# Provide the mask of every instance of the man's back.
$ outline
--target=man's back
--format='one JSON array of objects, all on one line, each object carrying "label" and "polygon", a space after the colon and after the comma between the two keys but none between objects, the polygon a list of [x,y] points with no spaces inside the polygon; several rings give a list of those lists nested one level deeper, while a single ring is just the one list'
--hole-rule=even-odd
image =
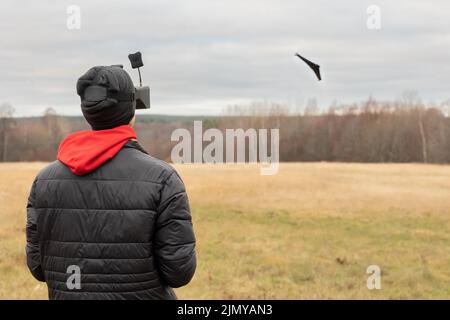
[{"label": "man's back", "polygon": [[[193,276],[196,267],[195,242],[187,196],[182,181],[171,166],[146,154],[135,141],[129,141],[114,157],[92,172],[82,176],[76,175],[64,164],[57,160],[44,169],[35,180],[28,204],[27,243],[28,266],[36,278],[49,284],[49,299],[172,299],[177,298],[171,288],[187,284]],[[71,265],[79,268],[81,275],[81,289],[70,289],[67,283],[70,274],[66,272]]]}]

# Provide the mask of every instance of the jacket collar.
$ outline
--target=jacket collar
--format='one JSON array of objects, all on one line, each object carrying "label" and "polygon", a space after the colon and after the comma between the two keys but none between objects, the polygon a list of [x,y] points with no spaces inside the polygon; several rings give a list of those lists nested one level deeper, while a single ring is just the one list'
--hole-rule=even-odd
[{"label": "jacket collar", "polygon": [[138,150],[146,154],[148,154],[148,152],[137,142],[139,141],[134,140],[130,140],[122,147],[125,148],[133,148]]}]

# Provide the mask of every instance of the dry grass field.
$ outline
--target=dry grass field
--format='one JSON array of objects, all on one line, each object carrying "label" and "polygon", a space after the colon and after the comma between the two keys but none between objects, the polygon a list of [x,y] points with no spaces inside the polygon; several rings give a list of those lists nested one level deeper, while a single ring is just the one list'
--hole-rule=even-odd
[{"label": "dry grass field", "polygon": [[[186,165],[177,167],[186,184],[189,193],[198,243],[198,269],[191,284],[176,291],[180,298],[217,299],[277,298],[298,299],[450,299],[450,166],[410,164],[343,164],[321,163],[281,163],[279,174],[272,176],[260,176],[256,165]],[[0,164],[0,299],[47,299],[46,287],[33,279],[26,269],[24,250],[25,240],[24,232],[26,199],[34,175],[46,164],[38,163]],[[366,268],[373,264],[380,265],[381,273],[381,290],[368,290],[366,286]]]}]

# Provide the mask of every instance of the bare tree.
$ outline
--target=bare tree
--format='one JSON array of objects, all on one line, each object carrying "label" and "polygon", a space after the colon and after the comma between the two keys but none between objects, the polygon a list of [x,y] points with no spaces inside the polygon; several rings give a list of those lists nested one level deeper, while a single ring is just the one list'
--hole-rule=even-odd
[{"label": "bare tree", "polygon": [[423,121],[423,111],[421,110],[419,110],[419,130],[421,138],[423,163],[427,163],[428,162],[427,141],[424,128]]},{"label": "bare tree", "polygon": [[423,162],[426,163],[428,162],[428,153],[427,138],[424,126],[423,115],[425,109],[419,96],[417,91],[405,91],[403,94],[403,102],[406,107],[417,109],[418,115],[418,125],[421,141]]},{"label": "bare tree", "polygon": [[12,105],[8,103],[4,103],[0,105],[0,130],[2,146],[1,151],[2,149],[2,162],[6,162],[8,153],[8,140],[11,128],[13,124],[11,119],[15,111]]},{"label": "bare tree", "polygon": [[314,96],[313,98],[309,98],[307,102],[304,114],[307,116],[312,116],[317,115],[319,114],[319,110],[317,102],[317,100]]}]

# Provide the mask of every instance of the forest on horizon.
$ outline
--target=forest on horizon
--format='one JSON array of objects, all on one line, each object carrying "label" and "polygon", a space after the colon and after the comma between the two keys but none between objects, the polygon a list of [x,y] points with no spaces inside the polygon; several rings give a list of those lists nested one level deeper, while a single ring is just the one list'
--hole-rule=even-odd
[{"label": "forest on horizon", "polygon": [[[140,143],[154,157],[169,161],[172,148],[177,142],[171,142],[171,133],[178,128],[186,128],[192,133],[194,120],[203,120],[203,129],[216,128],[223,132],[227,129],[270,129],[279,128],[280,161],[375,162],[399,162],[450,163],[450,120],[448,107],[424,105],[419,99],[407,99],[397,102],[381,103],[371,98],[363,103],[334,107],[322,112],[318,111],[317,106],[312,104],[301,112],[292,113],[284,105],[255,103],[245,107],[234,106],[225,110],[223,116],[189,116],[137,115],[136,130]],[[0,106],[0,162],[31,161],[51,161],[55,159],[59,144],[67,135],[78,130],[90,129],[83,117],[63,116],[59,115],[52,109],[47,109],[42,117],[13,118],[14,110],[10,105],[4,104]]]}]

